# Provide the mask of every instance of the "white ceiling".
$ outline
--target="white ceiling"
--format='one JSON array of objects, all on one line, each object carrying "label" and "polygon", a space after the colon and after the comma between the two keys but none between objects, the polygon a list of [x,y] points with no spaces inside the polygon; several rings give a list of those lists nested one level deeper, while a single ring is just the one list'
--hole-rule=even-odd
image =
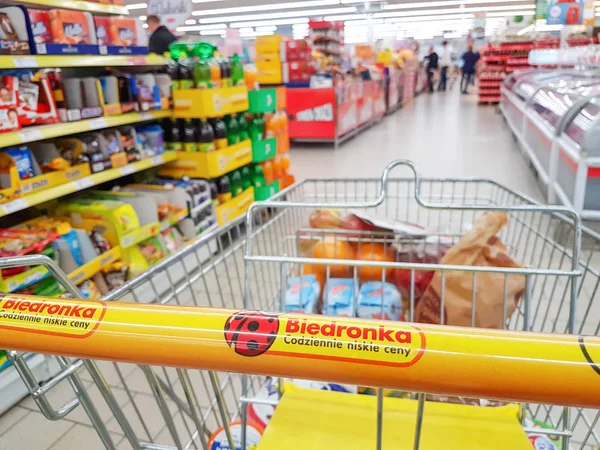
[{"label": "white ceiling", "polygon": [[[186,24],[177,30],[191,34],[214,35],[222,34],[228,27],[240,29],[243,36],[251,38],[257,35],[293,31],[294,37],[302,37],[306,32],[308,19],[340,20],[346,22],[346,42],[362,42],[366,37],[366,28],[367,12],[371,13],[374,24],[376,38],[397,37],[408,37],[425,38],[430,35],[453,34],[457,36],[471,29],[475,16],[486,15],[486,26],[490,32],[505,22],[505,17],[518,15],[533,16],[534,0],[443,0],[413,1],[391,0],[386,2],[357,0],[312,0],[267,2],[267,0],[191,0],[193,4],[193,11]],[[144,16],[146,12],[145,3],[140,3],[141,0],[126,0],[126,4],[131,6],[130,12],[131,16]]]}]

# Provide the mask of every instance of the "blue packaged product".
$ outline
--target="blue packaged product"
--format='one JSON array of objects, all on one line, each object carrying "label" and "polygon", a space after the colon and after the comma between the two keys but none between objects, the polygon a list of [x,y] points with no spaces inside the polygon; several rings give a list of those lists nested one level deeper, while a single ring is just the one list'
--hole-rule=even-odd
[{"label": "blue packaged product", "polygon": [[353,316],[352,305],[355,289],[355,283],[353,278],[334,278],[328,280],[325,287],[323,296],[324,308],[324,312],[329,315],[352,317]]},{"label": "blue packaged product", "polygon": [[30,178],[35,176],[34,165],[30,149],[25,146],[20,147],[12,148],[3,150],[3,152],[9,155],[13,160],[18,171],[20,179],[25,179]]},{"label": "blue packaged product", "polygon": [[374,281],[365,283],[361,287],[358,295],[357,304],[357,317],[369,319],[400,320],[402,309],[401,296],[397,288],[392,283]]},{"label": "blue packaged product", "polygon": [[297,312],[315,314],[317,311],[317,305],[320,293],[320,285],[315,275],[303,275],[305,276],[292,278],[288,280],[288,286],[285,298],[285,312]]}]

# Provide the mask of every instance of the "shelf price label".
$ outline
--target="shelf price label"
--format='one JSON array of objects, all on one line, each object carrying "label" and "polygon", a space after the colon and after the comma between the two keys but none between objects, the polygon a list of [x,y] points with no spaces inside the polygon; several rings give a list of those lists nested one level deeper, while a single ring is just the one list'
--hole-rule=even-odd
[{"label": "shelf price label", "polygon": [[27,208],[30,207],[24,199],[17,199],[13,201],[0,206],[0,210],[2,211],[3,215],[7,215]]},{"label": "shelf price label", "polygon": [[126,176],[135,173],[136,171],[135,167],[132,165],[130,164],[120,168],[119,170],[122,176]]},{"label": "shelf price label", "polygon": [[16,68],[35,68],[40,67],[36,58],[32,56],[16,56],[11,59],[13,59],[13,63]]},{"label": "shelf price label", "polygon": [[158,155],[151,158],[152,164],[155,166],[160,165],[164,163],[164,159],[162,155]]},{"label": "shelf price label", "polygon": [[86,189],[94,185],[94,182],[88,177],[86,177],[79,180],[73,182],[73,183],[77,190],[81,190]]},{"label": "shelf price label", "polygon": [[44,137],[42,132],[38,129],[30,129],[32,130],[27,130],[18,132],[19,139],[20,139],[22,143],[25,143],[38,141],[43,139]]},{"label": "shelf price label", "polygon": [[94,130],[97,129],[105,128],[108,126],[105,118],[98,118],[90,120],[89,125],[90,123],[90,128]]}]

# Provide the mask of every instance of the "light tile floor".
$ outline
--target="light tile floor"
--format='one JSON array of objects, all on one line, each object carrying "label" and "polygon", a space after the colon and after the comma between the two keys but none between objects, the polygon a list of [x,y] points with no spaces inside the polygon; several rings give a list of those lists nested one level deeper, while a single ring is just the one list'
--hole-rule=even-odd
[{"label": "light tile floor", "polygon": [[[309,177],[378,177],[386,164],[393,159],[410,159],[416,163],[425,177],[455,177],[462,176],[492,179],[540,200],[541,195],[536,183],[495,107],[477,105],[475,96],[460,96],[457,91],[420,96],[414,102],[362,134],[344,144],[336,151],[327,146],[295,145],[292,152],[293,170],[299,180]],[[44,418],[32,400],[27,398],[0,418],[0,450],[97,450],[104,449],[81,406],[62,421],[51,422]],[[100,367],[118,402],[130,418],[137,435],[145,436],[148,428],[149,438],[163,444],[171,444],[171,438],[146,380],[140,369],[133,365],[119,364],[121,373],[130,389],[133,402],[124,390],[112,363],[99,362]],[[131,449],[114,418],[87,374],[81,374],[93,400],[97,400],[98,409],[118,450]],[[62,383],[49,394],[50,401],[57,406],[73,398],[72,388],[66,383]],[[181,420],[181,413],[175,403],[167,401],[177,430],[190,425]],[[199,397],[205,397],[206,382],[195,371],[192,381]],[[225,394],[229,399],[239,398],[239,385],[231,381]],[[146,425],[137,422],[134,405],[141,409]],[[210,404],[200,404],[202,411],[206,411]],[[233,266],[240,266],[243,261],[237,260]],[[178,381],[173,383],[174,388],[180,388]]]}]

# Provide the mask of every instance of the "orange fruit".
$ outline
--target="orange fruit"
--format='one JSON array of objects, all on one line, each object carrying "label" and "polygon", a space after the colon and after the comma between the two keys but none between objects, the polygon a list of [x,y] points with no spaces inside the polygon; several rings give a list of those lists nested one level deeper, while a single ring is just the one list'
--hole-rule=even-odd
[{"label": "orange fruit", "polygon": [[[390,250],[386,250],[386,247],[382,244],[361,243],[357,252],[356,259],[360,261],[393,262],[395,261],[393,254]],[[361,282],[370,281],[382,281],[384,269],[383,267],[367,266],[360,266],[358,272],[359,278]],[[385,268],[386,280],[389,280],[392,268]]]},{"label": "orange fruit", "polygon": [[[315,258],[324,259],[342,259],[351,260],[355,258],[355,253],[351,245],[346,241],[326,237],[326,238],[316,244],[314,248],[313,255]],[[352,277],[352,267],[344,265],[329,265],[329,278],[337,278]],[[325,275],[327,274],[327,266],[313,265],[316,266],[316,270],[322,270]]]}]

